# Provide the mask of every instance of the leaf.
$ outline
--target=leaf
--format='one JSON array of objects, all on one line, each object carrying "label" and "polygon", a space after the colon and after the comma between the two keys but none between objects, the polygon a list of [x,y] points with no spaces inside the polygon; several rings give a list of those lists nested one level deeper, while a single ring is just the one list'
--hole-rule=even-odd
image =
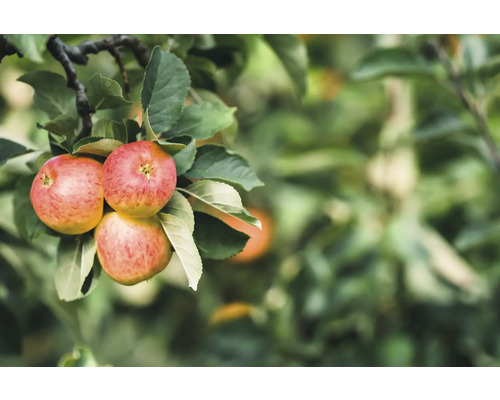
[{"label": "leaf", "polygon": [[426,139],[439,138],[463,129],[464,125],[456,115],[449,113],[439,112],[441,113],[435,113],[427,117],[412,133],[415,138],[420,139]]},{"label": "leaf", "polygon": [[82,139],[75,143],[73,147],[73,153],[81,153],[92,154],[100,156],[106,157],[114,150],[124,144],[124,143],[115,139],[103,138],[90,136]]},{"label": "leaf", "polygon": [[186,147],[177,153],[173,155],[173,157],[176,167],[176,172],[178,176],[184,174],[193,165],[197,149],[195,141],[192,137],[184,136],[181,136],[170,139],[173,141],[185,144]]},{"label": "leaf", "polygon": [[293,81],[298,92],[301,97],[305,95],[307,88],[307,75],[308,59],[306,47],[297,35],[285,34],[269,34],[263,36],[265,41],[267,42],[279,58]]},{"label": "leaf", "polygon": [[186,273],[188,279],[189,285],[193,290],[197,290],[197,286],[202,274],[202,262],[188,225],[186,222],[173,215],[160,212],[158,215],[160,218],[163,228],[177,255]]},{"label": "leaf", "polygon": [[149,120],[153,132],[163,132],[169,130],[178,120],[182,112],[189,87],[190,87],[190,79],[188,71],[182,61],[173,54],[163,50],[157,46],[153,51],[145,73],[143,88],[141,94],[141,99],[143,110],[148,110]]},{"label": "leaf", "polygon": [[[252,217],[243,206],[239,193],[231,186],[225,183],[206,180],[201,180],[193,183],[185,188],[178,188],[176,189],[194,197],[202,203],[213,207],[223,212],[231,215],[241,220],[257,227],[261,229],[262,227],[258,218]],[[194,211],[204,211],[203,207],[199,206],[195,202],[192,207]]]},{"label": "leaf", "polygon": [[487,59],[485,63],[480,66],[477,70],[477,72],[482,79],[488,80],[493,78],[500,73],[500,55],[496,55]]},{"label": "leaf", "polygon": [[67,138],[72,138],[76,135],[76,131],[78,127],[78,118],[69,115],[61,114],[52,120],[47,122],[40,127],[48,131],[56,134],[60,136],[64,136],[66,141]]},{"label": "leaf", "polygon": [[199,88],[203,88],[215,91],[216,87],[216,80],[217,66],[211,61],[206,58],[202,57],[198,57],[193,55],[188,55],[184,61],[190,75],[193,87]]},{"label": "leaf", "polygon": [[62,237],[57,250],[57,267],[55,275],[55,284],[58,296],[61,300],[68,301],[72,301],[83,297],[82,288],[93,267],[96,253],[96,246],[91,232],[86,234],[75,236],[66,236]]},{"label": "leaf", "polygon": [[89,102],[96,110],[109,109],[113,109],[132,104],[131,102],[123,98],[122,88],[121,88],[120,84],[112,79],[105,77],[98,73],[95,73],[90,79],[87,85],[87,94]]},{"label": "leaf", "polygon": [[233,122],[236,109],[235,107],[227,107],[225,104],[216,102],[206,102],[199,104],[191,104],[185,108],[181,117],[176,125],[169,131],[161,135],[168,138],[171,137],[185,135],[190,136],[197,140],[207,139],[211,137],[219,131],[230,126]]},{"label": "leaf", "polygon": [[161,212],[172,215],[176,217],[185,222],[189,229],[192,235],[195,224],[193,211],[190,204],[186,198],[182,194],[175,190],[171,198],[165,207],[161,211]]},{"label": "leaf", "polygon": [[256,187],[265,185],[259,179],[243,157],[227,150],[223,146],[213,145],[205,145],[198,148],[195,160],[190,170],[185,173],[187,177],[195,179],[214,179],[239,185],[248,191]]},{"label": "leaf", "polygon": [[14,214],[14,220],[18,231],[21,237],[30,242],[39,237],[41,233],[49,233],[53,232],[39,219],[34,210],[30,198],[30,192],[32,184],[36,174],[25,176],[18,179],[15,189]]},{"label": "leaf", "polygon": [[49,152],[45,151],[43,152],[39,152],[35,153],[34,157],[26,163],[29,168],[34,172],[37,173],[41,168],[46,161],[53,157],[53,154]]},{"label": "leaf", "polygon": [[46,71],[32,71],[17,79],[30,85],[35,89],[34,98],[34,103],[52,119],[62,115],[68,115],[73,117],[77,116],[75,96],[75,92],[68,87],[65,78],[57,73]]},{"label": "leaf", "polygon": [[22,145],[0,137],[0,166],[6,163],[7,160],[13,157],[19,156],[34,151],[29,149]]},{"label": "leaf", "polygon": [[171,36],[169,43],[170,50],[180,58],[185,58],[187,55],[187,53],[192,46],[194,42],[194,35],[190,34],[175,34]]},{"label": "leaf", "polygon": [[180,151],[186,147],[183,143],[174,143],[166,141],[159,141],[157,134],[153,131],[149,122],[149,114],[147,109],[144,116],[144,124],[146,132],[146,139],[152,141],[156,141],[162,148],[164,150],[170,154],[173,155]]},{"label": "leaf", "polygon": [[479,248],[485,245],[493,245],[498,242],[500,235],[500,224],[497,222],[494,222],[481,225],[467,227],[460,231],[454,242],[454,246],[460,251],[467,251]]},{"label": "leaf", "polygon": [[22,55],[31,61],[38,63],[43,63],[44,59],[42,55],[45,49],[46,43],[50,35],[46,34],[5,34],[6,39],[24,54]]},{"label": "leaf", "polygon": [[108,119],[100,119],[93,124],[91,136],[106,138],[115,139],[123,143],[128,143],[128,134],[127,127],[124,122],[120,122]]},{"label": "leaf", "polygon": [[146,135],[146,139],[150,141],[159,141],[157,135],[153,130],[150,123],[149,116],[149,111],[147,108],[144,112],[143,121],[143,127],[145,130]]},{"label": "leaf", "polygon": [[186,145],[182,143],[178,143],[163,141],[159,141],[158,143],[162,148],[162,149],[168,153],[173,156],[174,155],[183,150],[186,146]]},{"label": "leaf", "polygon": [[225,259],[233,256],[242,251],[250,237],[244,233],[236,230],[217,218],[202,212],[195,212],[194,215],[196,228],[194,232],[194,239],[199,249],[202,258],[213,259]]},{"label": "leaf", "polygon": [[130,119],[124,119],[123,122],[126,129],[127,135],[127,143],[130,143],[135,141],[138,139],[137,136],[141,131],[141,128],[137,122],[137,121]]},{"label": "leaf", "polygon": [[351,77],[356,80],[364,80],[377,79],[394,75],[399,76],[424,75],[432,75],[433,71],[429,65],[417,54],[408,49],[399,47],[391,48],[377,48],[365,55],[354,69]]},{"label": "leaf", "polygon": [[83,346],[75,346],[72,352],[62,356],[58,363],[58,367],[98,367],[99,365],[96,360],[92,352],[89,347]]}]

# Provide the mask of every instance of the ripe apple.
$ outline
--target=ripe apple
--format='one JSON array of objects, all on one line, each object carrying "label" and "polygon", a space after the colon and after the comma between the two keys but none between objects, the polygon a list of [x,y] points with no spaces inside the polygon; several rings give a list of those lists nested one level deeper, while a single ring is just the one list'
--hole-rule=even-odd
[{"label": "ripe apple", "polygon": [[75,156],[64,154],[52,158],[45,162],[36,176],[31,186],[30,197],[33,207],[37,215],[47,226],[60,233],[74,235],[81,234],[90,230],[98,224],[103,214],[103,193],[101,184],[102,164],[92,158]]},{"label": "ripe apple", "polygon": [[164,151],[159,145],[151,141],[139,141],[120,146],[111,153],[104,163],[102,182],[104,197],[108,204],[116,211],[134,217],[146,217],[151,216],[159,212],[171,198],[177,182],[176,168],[172,156]]},{"label": "ripe apple", "polygon": [[133,285],[149,278],[162,271],[168,264],[172,255],[172,247],[161,225],[159,217],[155,216],[143,218],[134,218],[115,212],[106,213],[94,232],[98,258],[103,268],[111,278],[122,284]]}]

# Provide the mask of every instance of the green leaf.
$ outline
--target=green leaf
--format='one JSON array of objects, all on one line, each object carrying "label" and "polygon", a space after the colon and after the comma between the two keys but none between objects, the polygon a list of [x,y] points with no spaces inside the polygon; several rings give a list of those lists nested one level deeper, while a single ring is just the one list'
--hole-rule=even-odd
[{"label": "green leaf", "polygon": [[258,218],[251,216],[243,206],[239,193],[231,186],[225,183],[207,180],[201,180],[193,183],[185,188],[177,188],[178,190],[194,197],[202,203],[198,205],[195,201],[192,207],[194,211],[206,211],[202,205],[205,204],[215,208],[218,210],[231,215],[241,220],[262,229],[261,223]]},{"label": "green leaf", "polygon": [[89,347],[83,346],[75,346],[72,352],[62,356],[58,363],[58,367],[98,367],[99,365],[96,360],[92,352]]},{"label": "green leaf", "polygon": [[130,119],[124,119],[123,122],[125,126],[127,134],[127,143],[130,143],[138,140],[137,135],[141,132],[141,128],[137,122],[137,121]]},{"label": "green leaf", "polygon": [[198,57],[193,55],[188,55],[184,61],[190,75],[193,87],[200,88],[205,88],[211,90],[216,90],[216,80],[217,66],[211,61],[206,58],[202,57]]},{"label": "green leaf", "polygon": [[488,58],[485,63],[480,66],[477,70],[477,72],[482,79],[487,80],[493,78],[500,73],[500,55],[495,55],[495,56]]},{"label": "green leaf", "polygon": [[161,211],[161,212],[172,215],[176,217],[185,222],[189,229],[192,235],[195,224],[193,211],[190,204],[186,198],[179,192],[175,190],[171,198],[165,207]]},{"label": "green leaf", "polygon": [[288,73],[292,79],[298,92],[301,97],[305,95],[307,88],[307,75],[308,59],[306,47],[297,35],[285,34],[269,34],[264,36],[265,41],[267,42],[280,59]]},{"label": "green leaf", "polygon": [[255,173],[250,167],[247,162],[242,156],[227,150],[223,146],[213,145],[206,145],[198,148],[195,160],[190,170],[185,173],[187,177],[195,179],[213,179],[236,184],[248,191],[256,187],[265,185],[258,178]]},{"label": "green leaf", "polygon": [[95,137],[94,136],[90,136],[82,139],[75,143],[73,147],[73,153],[81,153],[92,154],[100,156],[106,157],[114,150],[120,146],[124,144],[124,143],[115,139]]},{"label": "green leaf", "polygon": [[123,143],[127,143],[128,139],[128,134],[127,127],[125,123],[112,120],[108,119],[100,119],[93,124],[91,136],[106,138],[115,139]]},{"label": "green leaf", "polygon": [[19,156],[34,151],[29,149],[22,145],[11,141],[7,139],[0,138],[0,166],[4,164],[7,160],[13,157]]},{"label": "green leaf", "polygon": [[192,137],[186,136],[180,136],[170,139],[173,141],[185,144],[186,147],[177,153],[173,155],[173,157],[176,167],[176,172],[178,176],[184,174],[193,164],[197,150],[195,141]]},{"label": "green leaf", "polygon": [[194,239],[199,249],[202,258],[213,259],[226,259],[233,256],[242,251],[250,237],[244,233],[236,230],[217,218],[202,212],[195,212],[194,215],[196,228],[194,232]]},{"label": "green leaf", "polygon": [[69,115],[61,114],[52,120],[45,123],[41,128],[42,128],[50,132],[66,138],[72,138],[76,136],[76,132],[78,127],[78,118]]},{"label": "green leaf", "polygon": [[55,275],[55,284],[58,296],[61,300],[68,301],[72,301],[83,297],[82,288],[94,265],[94,261],[96,253],[96,246],[91,232],[86,234],[75,236],[66,236],[62,237],[57,250],[57,267]]},{"label": "green leaf", "polygon": [[169,46],[170,50],[180,58],[185,58],[187,55],[187,53],[192,46],[194,42],[194,35],[190,34],[175,34],[170,37]]},{"label": "green leaf", "polygon": [[18,80],[32,86],[35,90],[34,97],[34,103],[52,119],[62,115],[77,116],[75,96],[75,92],[68,87],[65,78],[59,74],[47,71],[32,71],[20,77]]},{"label": "green leaf", "polygon": [[432,114],[425,119],[412,133],[414,137],[421,140],[428,139],[439,138],[458,131],[463,130],[464,126],[460,119],[455,115],[451,113],[440,112]]},{"label": "green leaf", "polygon": [[32,184],[36,174],[24,176],[17,181],[15,190],[14,213],[14,220],[18,231],[21,237],[30,242],[39,237],[41,233],[46,233],[51,234],[53,231],[49,228],[39,219],[34,210],[30,198],[30,192]]},{"label": "green leaf", "polygon": [[163,50],[157,46],[153,51],[148,65],[146,69],[143,87],[141,94],[141,99],[143,110],[148,110],[149,121],[153,132],[163,132],[169,130],[178,120],[182,112],[189,87],[190,87],[190,79],[189,74],[183,62],[173,54]]},{"label": "green leaf", "polygon": [[153,131],[149,122],[149,113],[147,109],[144,114],[144,125],[146,132],[146,139],[152,141],[156,141],[162,148],[164,150],[170,154],[173,155],[184,149],[186,146],[182,143],[174,143],[166,141],[159,141],[157,134]]},{"label": "green leaf", "polygon": [[500,223],[495,222],[485,224],[467,227],[460,231],[454,242],[454,246],[460,251],[467,251],[479,248],[485,245],[494,245],[500,238]]},{"label": "green leaf", "polygon": [[29,168],[34,172],[37,173],[41,168],[46,161],[53,157],[53,154],[49,152],[45,151],[43,152],[37,152],[31,160],[30,160],[26,163]]},{"label": "green leaf", "polygon": [[365,55],[354,69],[352,74],[352,78],[358,80],[364,80],[377,79],[389,76],[433,75],[433,69],[417,54],[406,48],[394,47],[392,48],[377,48]]},{"label": "green leaf", "polygon": [[46,43],[50,35],[46,34],[5,34],[6,39],[24,54],[22,55],[31,61],[38,63],[43,63],[44,59],[42,55],[45,49]]},{"label": "green leaf", "polygon": [[197,286],[202,274],[202,261],[191,233],[190,228],[186,222],[173,215],[160,212],[158,215],[160,218],[163,228],[179,259],[188,278],[189,285],[193,290],[197,290]]},{"label": "green leaf", "polygon": [[86,87],[88,99],[90,104],[95,107],[96,110],[109,109],[113,109],[125,106],[132,103],[123,98],[122,88],[121,88],[120,84],[112,79],[105,77],[98,73],[95,73],[90,79]]},{"label": "green leaf", "polygon": [[157,141],[158,143],[158,137],[156,133],[153,130],[150,123],[149,116],[149,111],[147,108],[144,112],[143,119],[143,126],[145,130],[146,135],[146,139],[150,141]]},{"label": "green leaf", "polygon": [[211,137],[219,131],[230,126],[233,122],[236,109],[235,107],[227,107],[225,104],[216,102],[206,102],[199,104],[191,104],[185,108],[181,117],[176,125],[169,131],[161,135],[168,138],[171,137],[185,135],[190,136],[197,140],[207,139]]}]

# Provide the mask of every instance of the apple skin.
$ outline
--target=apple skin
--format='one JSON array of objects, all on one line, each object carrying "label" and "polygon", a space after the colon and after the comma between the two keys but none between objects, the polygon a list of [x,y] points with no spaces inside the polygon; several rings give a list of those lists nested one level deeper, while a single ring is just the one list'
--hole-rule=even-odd
[{"label": "apple skin", "polygon": [[50,228],[60,233],[71,235],[76,235],[84,233],[95,227],[101,219],[103,214],[103,193],[101,184],[102,172],[102,164],[92,158],[75,156],[64,154],[52,158],[45,162],[33,180],[30,193],[30,199],[37,216]]},{"label": "apple skin", "polygon": [[107,202],[114,210],[126,215],[140,218],[154,215],[160,211],[170,199],[176,187],[177,177],[175,163],[171,155],[166,152],[157,144],[151,141],[139,141],[120,146],[111,153],[104,163],[102,182],[104,197]]},{"label": "apple skin", "polygon": [[106,213],[94,232],[98,258],[103,268],[113,280],[125,285],[133,285],[150,278],[165,269],[172,257],[172,247],[161,225],[159,217],[155,216],[143,218],[134,218],[115,212]]}]

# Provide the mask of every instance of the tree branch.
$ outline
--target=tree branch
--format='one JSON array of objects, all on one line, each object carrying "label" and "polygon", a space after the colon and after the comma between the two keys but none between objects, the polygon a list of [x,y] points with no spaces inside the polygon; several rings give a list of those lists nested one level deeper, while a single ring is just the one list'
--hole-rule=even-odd
[{"label": "tree branch", "polygon": [[78,80],[75,68],[66,50],[66,45],[56,36],[52,36],[47,43],[47,48],[53,57],[60,62],[65,71],[69,87],[76,91],[76,105],[78,113],[82,119],[83,127],[75,139],[75,142],[91,134],[92,126],[91,113],[96,112],[89,104],[85,86]]},{"label": "tree branch", "polygon": [[108,51],[115,59],[119,67],[124,83],[124,96],[128,97],[130,90],[128,76],[124,67],[119,53],[117,47],[124,46],[130,49],[133,53],[137,61],[141,66],[146,67],[149,61],[150,54],[149,48],[140,42],[137,38],[126,35],[114,35],[105,39],[89,42],[84,42],[76,46],[71,46],[64,43],[56,34],[48,40],[47,45],[48,50],[56,60],[60,62],[64,69],[67,77],[69,87],[76,91],[76,99],[77,109],[83,124],[82,129],[74,140],[77,141],[91,134],[92,128],[91,114],[96,111],[89,104],[85,86],[79,81],[73,63],[84,65],[88,64],[88,54],[96,54],[102,51]]},{"label": "tree branch", "polygon": [[8,42],[6,38],[1,35],[0,36],[0,63],[5,56],[16,54],[21,58],[23,57],[23,53],[18,50]]},{"label": "tree branch", "polygon": [[444,48],[440,45],[438,41],[434,39],[429,41],[440,61],[444,67],[455,92],[464,106],[473,116],[487,147],[496,173],[500,174],[500,156],[499,152],[488,125],[487,117],[479,105],[478,101],[470,97],[465,88],[459,71],[456,67],[450,60]]}]

